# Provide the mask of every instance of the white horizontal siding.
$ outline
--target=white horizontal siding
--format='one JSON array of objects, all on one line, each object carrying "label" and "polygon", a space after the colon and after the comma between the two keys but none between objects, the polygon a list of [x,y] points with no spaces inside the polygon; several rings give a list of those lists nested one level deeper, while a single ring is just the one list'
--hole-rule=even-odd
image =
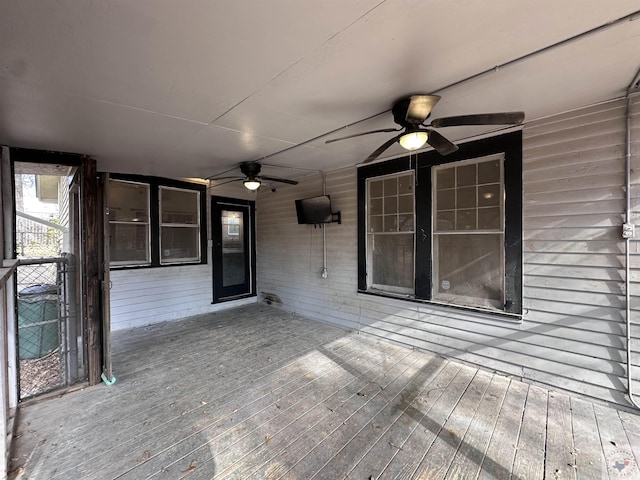
[{"label": "white horizontal siding", "polygon": [[[210,264],[159,267],[155,268],[125,269],[116,269],[111,271],[111,329],[115,330],[175,320],[189,316],[212,312],[248,303],[256,302],[256,297],[247,298],[213,305],[211,252],[209,248],[208,256]],[[248,198],[241,188],[223,187],[209,189],[209,194],[239,198]],[[210,196],[207,200],[207,224],[208,238],[211,238],[210,215]]]},{"label": "white horizontal siding", "polygon": [[[624,280],[625,248],[619,234],[624,217],[624,102],[611,102],[531,123],[524,128],[524,197],[523,268],[525,317],[521,323],[453,309],[357,293],[357,229],[356,168],[348,168],[327,174],[327,193],[331,195],[334,210],[341,210],[343,225],[331,224],[326,227],[328,279],[322,279],[322,230],[296,223],[294,200],[323,193],[320,177],[307,179],[298,186],[279,189],[276,193],[260,192],[258,198],[258,292],[277,295],[283,308],[317,319],[428,350],[534,381],[626,405],[625,301]],[[640,310],[640,248],[634,247],[632,279],[633,311]],[[640,177],[633,205],[640,216]],[[640,118],[634,114],[634,138],[638,138]]]},{"label": "white horizontal siding", "polygon": [[157,268],[118,270],[111,270],[112,287],[111,292],[111,328],[115,330],[175,320],[194,315],[202,314],[256,301],[256,297],[212,305],[212,280],[211,265],[192,265]]}]

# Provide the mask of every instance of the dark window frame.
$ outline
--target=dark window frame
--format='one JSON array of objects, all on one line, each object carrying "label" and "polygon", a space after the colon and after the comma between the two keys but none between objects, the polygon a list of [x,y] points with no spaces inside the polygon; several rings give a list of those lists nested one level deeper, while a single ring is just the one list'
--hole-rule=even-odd
[{"label": "dark window frame", "polygon": [[357,173],[358,229],[358,292],[367,294],[399,298],[392,293],[371,292],[367,290],[366,237],[366,180],[370,178],[413,170],[416,178],[415,199],[415,297],[408,300],[432,303],[458,309],[478,311],[476,307],[432,302],[432,220],[431,171],[433,166],[457,162],[497,154],[504,154],[505,228],[504,234],[505,256],[505,302],[503,310],[479,309],[489,314],[522,315],[522,206],[522,132],[518,131],[502,135],[461,144],[459,150],[447,156],[441,156],[436,151],[431,151],[403,157],[359,168]]},{"label": "dark window frame", "polygon": [[[110,265],[111,270],[154,268],[167,268],[179,266],[207,264],[207,239],[206,206],[206,185],[153,176],[110,173],[108,179],[133,182],[149,185],[149,193],[150,203],[149,207],[150,249],[150,264]],[[161,263],[160,246],[161,223],[160,212],[160,187],[168,187],[195,191],[199,192],[199,212],[200,260],[196,261]]]}]

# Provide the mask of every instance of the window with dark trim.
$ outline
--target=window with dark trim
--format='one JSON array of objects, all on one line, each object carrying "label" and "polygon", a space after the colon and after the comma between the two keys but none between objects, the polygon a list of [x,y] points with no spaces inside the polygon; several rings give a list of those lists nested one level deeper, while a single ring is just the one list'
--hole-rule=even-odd
[{"label": "window with dark trim", "polygon": [[111,267],[151,267],[184,264],[195,264],[206,263],[206,218],[205,213],[206,189],[204,185],[155,177],[130,175],[111,174],[108,185],[109,211],[109,226]]},{"label": "window with dark trim", "polygon": [[433,151],[358,168],[358,290],[365,293],[398,297],[459,307],[514,314],[522,314],[522,133],[516,132],[463,144],[457,152],[444,157]]}]

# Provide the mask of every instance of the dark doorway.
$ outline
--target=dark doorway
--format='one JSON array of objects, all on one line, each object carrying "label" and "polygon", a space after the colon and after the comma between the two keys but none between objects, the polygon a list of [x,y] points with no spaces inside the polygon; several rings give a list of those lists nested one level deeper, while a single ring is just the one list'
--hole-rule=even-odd
[{"label": "dark doorway", "polygon": [[82,311],[81,261],[82,257],[79,239],[80,221],[79,181],[78,166],[71,165],[14,161],[13,165],[15,200],[15,251],[17,259],[17,292],[19,399],[23,400],[86,380],[86,342]]},{"label": "dark doorway", "polygon": [[214,196],[212,200],[213,274],[213,303],[217,303],[255,295],[255,202]]}]

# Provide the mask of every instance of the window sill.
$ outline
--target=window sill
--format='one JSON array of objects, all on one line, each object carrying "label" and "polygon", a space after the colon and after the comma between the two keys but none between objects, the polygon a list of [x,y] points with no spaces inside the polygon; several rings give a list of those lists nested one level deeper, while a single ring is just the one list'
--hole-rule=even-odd
[{"label": "window sill", "polygon": [[128,265],[110,265],[110,271],[123,270],[148,269],[172,267],[189,266],[206,265],[206,262],[202,261],[193,261],[195,262],[174,263],[170,263],[155,265],[148,264]]},{"label": "window sill", "polygon": [[396,294],[377,290],[373,291],[369,290],[358,290],[358,295],[363,295],[386,298],[394,300],[409,302],[413,304],[422,304],[443,312],[452,311],[457,311],[464,312],[476,315],[481,318],[506,321],[512,323],[521,324],[523,320],[523,314],[512,313],[490,309],[479,308],[467,306],[450,304],[429,300],[419,299],[407,294]]}]

